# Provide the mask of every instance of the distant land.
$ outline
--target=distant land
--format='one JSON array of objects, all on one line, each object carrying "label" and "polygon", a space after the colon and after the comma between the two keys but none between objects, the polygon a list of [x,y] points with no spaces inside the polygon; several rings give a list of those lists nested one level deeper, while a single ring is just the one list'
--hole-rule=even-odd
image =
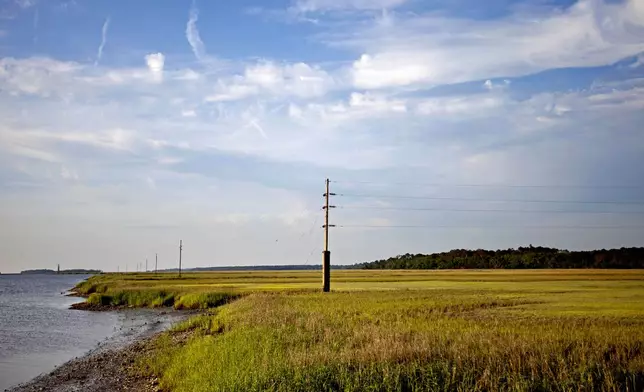
[{"label": "distant land", "polygon": [[19,273],[24,275],[39,274],[47,274],[52,275],[59,274],[99,274],[103,272],[101,270],[81,269],[75,269],[61,270],[58,272],[54,270],[48,269],[36,269],[32,270],[24,270]]},{"label": "distant land", "polygon": [[546,269],[594,268],[609,269],[644,269],[644,248],[640,247],[585,251],[571,251],[545,247],[530,247],[521,247],[517,249],[495,250],[472,250],[458,249],[447,252],[428,254],[406,254],[375,261],[357,264],[352,267],[364,269]]},{"label": "distant land", "polygon": [[[332,265],[332,269],[493,269],[628,269],[644,269],[644,247],[638,247],[584,251],[572,251],[531,245],[527,247],[512,248],[503,250],[489,250],[479,249],[475,250],[457,249],[446,252],[427,254],[404,254],[385,259],[348,265]],[[321,270],[321,265],[266,265],[244,266],[221,266],[188,268],[181,270],[187,272],[230,271],[258,271]],[[60,270],[60,274],[85,274],[90,275],[104,273],[100,270],[82,269]],[[23,270],[20,274],[57,274],[56,270],[46,269]],[[178,272],[177,268],[157,270],[161,273]]]}]

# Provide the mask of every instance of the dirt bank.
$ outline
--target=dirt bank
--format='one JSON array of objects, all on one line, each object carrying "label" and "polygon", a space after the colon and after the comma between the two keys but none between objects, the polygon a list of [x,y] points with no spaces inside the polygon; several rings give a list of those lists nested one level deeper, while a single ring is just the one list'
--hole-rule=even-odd
[{"label": "dirt bank", "polygon": [[150,342],[155,336],[168,328],[173,324],[183,320],[194,313],[190,312],[154,310],[146,309],[119,310],[127,317],[120,331],[100,344],[86,355],[72,360],[56,368],[52,372],[39,376],[31,381],[9,390],[15,392],[50,391],[58,392],[99,391],[159,391],[157,379],[144,376],[137,372],[134,366],[136,359],[150,350]]}]

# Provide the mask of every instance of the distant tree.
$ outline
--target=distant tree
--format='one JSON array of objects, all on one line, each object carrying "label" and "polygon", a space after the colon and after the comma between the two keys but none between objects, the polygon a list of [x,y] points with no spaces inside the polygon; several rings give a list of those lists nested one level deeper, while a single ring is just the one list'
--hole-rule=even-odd
[{"label": "distant tree", "polygon": [[372,269],[453,269],[457,268],[470,269],[529,269],[552,268],[644,268],[644,248],[624,248],[607,250],[583,251],[571,251],[545,247],[534,247],[531,243],[529,247],[521,247],[517,249],[495,250],[485,250],[481,249],[473,250],[457,249],[445,252],[426,255],[422,254],[408,254],[400,255],[386,259],[354,265],[355,268]]}]

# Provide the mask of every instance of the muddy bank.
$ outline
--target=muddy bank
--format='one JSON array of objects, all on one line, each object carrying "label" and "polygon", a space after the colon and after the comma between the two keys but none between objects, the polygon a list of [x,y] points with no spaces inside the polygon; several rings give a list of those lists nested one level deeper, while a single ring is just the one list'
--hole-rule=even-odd
[{"label": "muddy bank", "polygon": [[115,311],[119,310],[128,309],[129,308],[125,306],[107,305],[101,305],[91,304],[85,301],[83,302],[75,303],[70,306],[70,309],[76,310],[95,311]]},{"label": "muddy bank", "polygon": [[100,343],[97,347],[83,356],[72,360],[56,368],[52,372],[41,375],[29,382],[10,389],[11,392],[51,391],[57,392],[96,391],[158,391],[157,380],[139,374],[134,367],[135,362],[138,357],[150,350],[150,342],[154,337],[174,324],[183,320],[196,313],[183,311],[148,309],[128,309],[118,311],[127,318],[120,330],[113,336]]}]

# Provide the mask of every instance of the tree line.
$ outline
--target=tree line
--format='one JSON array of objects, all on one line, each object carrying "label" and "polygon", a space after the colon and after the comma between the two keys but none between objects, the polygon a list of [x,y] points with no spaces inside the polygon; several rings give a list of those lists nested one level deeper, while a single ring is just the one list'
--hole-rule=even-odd
[{"label": "tree line", "polygon": [[356,264],[355,268],[370,269],[530,269],[553,268],[606,268],[623,269],[644,268],[644,248],[640,247],[585,251],[571,251],[545,247],[521,247],[517,249],[495,250],[486,250],[480,249],[474,250],[458,249],[447,252],[428,254],[406,254],[366,263]]}]

